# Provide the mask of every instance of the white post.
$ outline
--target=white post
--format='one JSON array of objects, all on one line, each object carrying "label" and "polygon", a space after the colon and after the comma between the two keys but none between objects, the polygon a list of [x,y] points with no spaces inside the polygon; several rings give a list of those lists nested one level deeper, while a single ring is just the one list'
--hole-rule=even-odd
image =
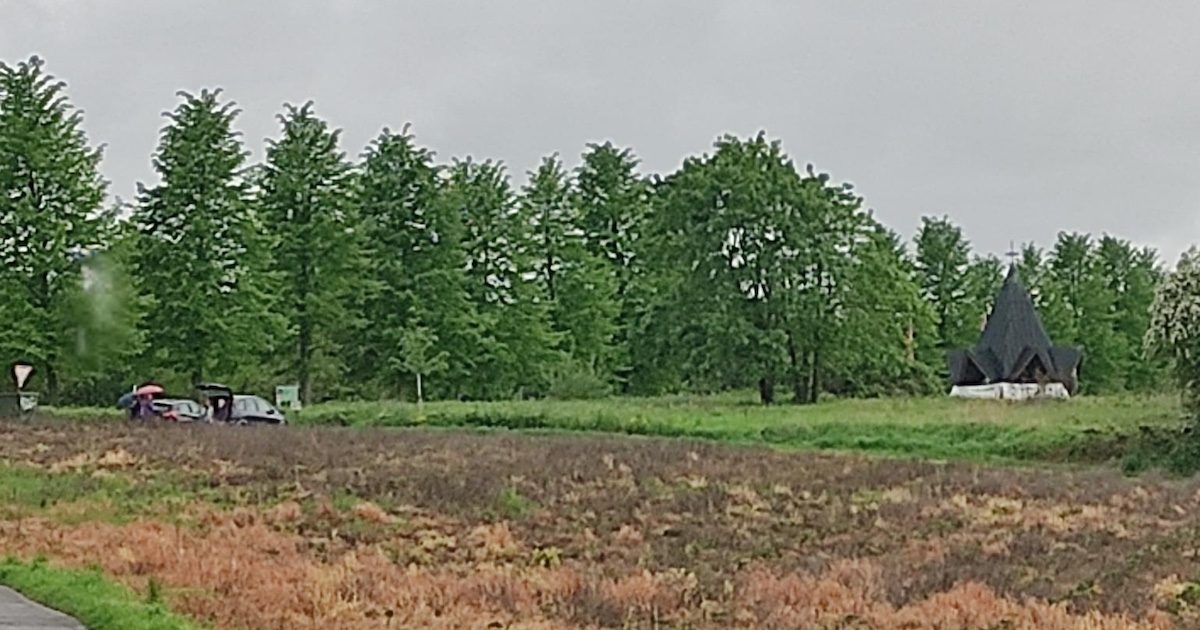
[{"label": "white post", "polygon": [[419,371],[416,375],[417,391],[417,418],[418,422],[424,422],[423,405],[422,377]]}]

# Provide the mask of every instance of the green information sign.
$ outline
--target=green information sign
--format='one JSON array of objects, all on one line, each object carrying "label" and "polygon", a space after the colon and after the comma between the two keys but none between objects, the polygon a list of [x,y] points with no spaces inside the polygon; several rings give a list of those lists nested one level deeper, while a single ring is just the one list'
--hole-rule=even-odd
[{"label": "green information sign", "polygon": [[278,385],[275,390],[275,398],[276,406],[280,408],[288,408],[292,410],[301,410],[301,403],[298,385]]}]

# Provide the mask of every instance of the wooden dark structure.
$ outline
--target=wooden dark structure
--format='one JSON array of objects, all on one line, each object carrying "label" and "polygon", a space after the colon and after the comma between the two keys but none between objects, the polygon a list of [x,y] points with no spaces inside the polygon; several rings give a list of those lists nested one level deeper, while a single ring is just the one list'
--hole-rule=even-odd
[{"label": "wooden dark structure", "polygon": [[1070,394],[1077,390],[1082,353],[1079,348],[1053,345],[1045,330],[1028,291],[1021,283],[1015,265],[1010,268],[979,340],[973,348],[951,351],[948,357],[951,384],[957,386],[973,386],[997,383],[1062,383]]}]

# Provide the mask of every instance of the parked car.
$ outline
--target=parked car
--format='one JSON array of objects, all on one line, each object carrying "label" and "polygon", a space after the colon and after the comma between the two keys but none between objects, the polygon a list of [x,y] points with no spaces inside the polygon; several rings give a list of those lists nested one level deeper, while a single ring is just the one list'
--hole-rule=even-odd
[{"label": "parked car", "polygon": [[187,399],[158,399],[153,401],[153,409],[165,420],[180,422],[200,422],[206,420],[206,411],[200,403]]},{"label": "parked car", "polygon": [[197,387],[206,396],[211,412],[211,421],[215,423],[238,424],[263,423],[272,424],[287,424],[286,416],[269,402],[260,397],[252,395],[234,394],[231,388],[220,384],[203,384]]},{"label": "parked car", "polygon": [[253,395],[234,395],[232,416],[235,422],[263,422],[279,424],[286,424],[286,418],[282,412],[263,398]]}]

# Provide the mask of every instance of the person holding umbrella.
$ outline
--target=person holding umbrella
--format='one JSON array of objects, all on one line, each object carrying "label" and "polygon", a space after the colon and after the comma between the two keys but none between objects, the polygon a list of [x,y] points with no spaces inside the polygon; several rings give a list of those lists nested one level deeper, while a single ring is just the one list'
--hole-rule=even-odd
[{"label": "person holding umbrella", "polygon": [[134,399],[131,409],[131,419],[144,420],[157,415],[153,405],[153,401],[156,396],[161,395],[164,391],[161,386],[153,383],[146,383],[136,388],[133,392]]}]

